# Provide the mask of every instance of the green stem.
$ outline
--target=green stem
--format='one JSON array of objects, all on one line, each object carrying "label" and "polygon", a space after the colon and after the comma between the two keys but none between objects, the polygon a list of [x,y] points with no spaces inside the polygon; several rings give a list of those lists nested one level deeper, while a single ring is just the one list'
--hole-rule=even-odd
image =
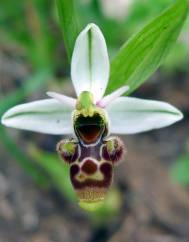
[{"label": "green stem", "polygon": [[48,183],[49,183],[47,178],[39,169],[30,159],[22,150],[18,148],[18,146],[8,134],[3,126],[0,126],[1,140],[1,141],[3,145],[7,150],[9,154],[14,157],[17,161],[28,174],[41,186],[48,187]]}]

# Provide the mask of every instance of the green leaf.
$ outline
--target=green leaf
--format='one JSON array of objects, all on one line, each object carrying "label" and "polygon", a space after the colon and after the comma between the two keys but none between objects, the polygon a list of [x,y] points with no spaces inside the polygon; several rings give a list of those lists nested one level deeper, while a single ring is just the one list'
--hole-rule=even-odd
[{"label": "green leaf", "polygon": [[178,159],[174,165],[171,170],[171,176],[173,180],[183,185],[189,185],[189,155],[184,155],[186,156],[183,156],[179,159]]},{"label": "green leaf", "polygon": [[175,4],[153,20],[138,33],[129,40],[120,50],[117,55],[112,62],[111,67],[111,71],[109,84],[106,92],[109,93],[123,85],[129,85],[130,87],[129,94],[133,91],[143,83],[148,78],[155,72],[162,62],[166,56],[168,52],[175,42],[180,32],[187,15],[188,11],[188,4],[187,0],[177,0]]},{"label": "green leaf", "polygon": [[62,161],[60,159],[56,153],[45,152],[39,149],[35,146],[34,145],[30,145],[29,150],[31,154],[31,155],[37,162],[40,167],[47,173],[55,188],[65,196],[71,201],[76,201],[76,196],[72,186],[71,183],[69,175],[69,166]]},{"label": "green leaf", "polygon": [[74,1],[72,0],[56,0],[60,22],[60,25],[63,33],[64,41],[64,42],[69,60],[71,60],[71,57],[75,42],[77,36],[79,32],[78,30],[78,26],[75,9]]},{"label": "green leaf", "polygon": [[2,125],[0,125],[0,129],[1,137],[0,141],[7,150],[7,151],[21,166],[26,173],[31,176],[36,183],[41,186],[46,188],[49,187],[49,183],[48,179],[44,173],[40,170],[38,165],[32,162],[34,161],[26,155],[22,150],[17,143],[15,143],[11,136],[10,136]]}]

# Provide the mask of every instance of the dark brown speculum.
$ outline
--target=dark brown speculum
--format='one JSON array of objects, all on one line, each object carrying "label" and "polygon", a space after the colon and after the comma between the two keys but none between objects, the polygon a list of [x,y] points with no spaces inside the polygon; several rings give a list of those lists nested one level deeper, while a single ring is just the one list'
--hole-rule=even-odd
[{"label": "dark brown speculum", "polygon": [[89,159],[86,159],[84,163],[81,167],[81,169],[84,173],[88,175],[92,175],[96,173],[98,167],[97,166],[93,160],[88,158]]}]

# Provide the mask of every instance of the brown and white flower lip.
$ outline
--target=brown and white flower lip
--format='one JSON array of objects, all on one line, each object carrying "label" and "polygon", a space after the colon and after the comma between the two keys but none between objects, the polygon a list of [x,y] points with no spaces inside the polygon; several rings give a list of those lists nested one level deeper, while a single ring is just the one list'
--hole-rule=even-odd
[{"label": "brown and white flower lip", "polygon": [[[95,105],[106,110],[110,125],[109,129],[109,133],[122,134],[132,134],[165,127],[174,123],[182,119],[183,117],[182,113],[175,107],[165,102],[128,97],[119,97],[128,91],[129,86],[122,86],[111,94],[103,97],[108,83],[110,66],[106,44],[103,34],[97,25],[91,23],[80,33],[76,41],[75,47],[73,52],[71,64],[71,79],[78,97],[83,91],[87,91],[93,94],[94,98],[94,105]],[[70,134],[74,133],[72,118],[72,114],[75,109],[77,99],[53,92],[48,92],[49,99],[40,100],[24,104],[18,105],[8,110],[3,116],[1,120],[2,124],[9,127],[56,135]]]}]

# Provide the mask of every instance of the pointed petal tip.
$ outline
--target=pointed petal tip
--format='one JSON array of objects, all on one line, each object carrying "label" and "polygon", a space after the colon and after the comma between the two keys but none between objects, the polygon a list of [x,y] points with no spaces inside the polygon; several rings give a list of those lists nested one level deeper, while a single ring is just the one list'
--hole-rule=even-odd
[{"label": "pointed petal tip", "polygon": [[1,120],[1,124],[6,127],[11,127],[11,123],[10,125],[8,117],[4,116],[3,116]]},{"label": "pointed petal tip", "polygon": [[12,113],[12,109],[14,112],[13,108],[15,107],[9,109],[2,115],[1,120],[1,124],[5,126],[9,126],[8,123],[8,119],[11,115]]},{"label": "pointed petal tip", "polygon": [[6,126],[5,121],[5,116],[4,114],[1,118],[1,124],[5,126]]},{"label": "pointed petal tip", "polygon": [[89,23],[86,27],[86,28],[90,28],[89,29],[94,27],[98,27],[99,28],[96,24],[92,22],[93,23]]},{"label": "pointed petal tip", "polygon": [[46,95],[50,97],[53,97],[53,92],[49,91],[45,93],[47,94]]},{"label": "pointed petal tip", "polygon": [[167,111],[170,111],[170,115],[172,113],[173,116],[174,114],[175,122],[182,120],[184,117],[183,113],[176,107],[171,104],[165,102],[161,102],[164,103],[166,106],[167,104]]},{"label": "pointed petal tip", "polygon": [[123,93],[123,94],[129,90],[131,88],[127,85],[125,85],[122,87]]},{"label": "pointed petal tip", "polygon": [[13,107],[9,109],[2,115],[1,120],[1,124],[6,127],[14,127],[11,121],[11,116],[14,115],[15,109],[14,107]]},{"label": "pointed petal tip", "polygon": [[87,32],[89,29],[93,29],[99,31],[100,30],[101,31],[100,27],[98,25],[94,23],[91,23],[87,24],[87,26],[83,29]]},{"label": "pointed petal tip", "polygon": [[51,98],[56,99],[57,99],[56,94],[58,94],[58,93],[50,91],[46,92],[46,95]]},{"label": "pointed petal tip", "polygon": [[183,119],[184,117],[184,115],[179,109],[175,108],[177,112],[177,121],[179,121]]}]

